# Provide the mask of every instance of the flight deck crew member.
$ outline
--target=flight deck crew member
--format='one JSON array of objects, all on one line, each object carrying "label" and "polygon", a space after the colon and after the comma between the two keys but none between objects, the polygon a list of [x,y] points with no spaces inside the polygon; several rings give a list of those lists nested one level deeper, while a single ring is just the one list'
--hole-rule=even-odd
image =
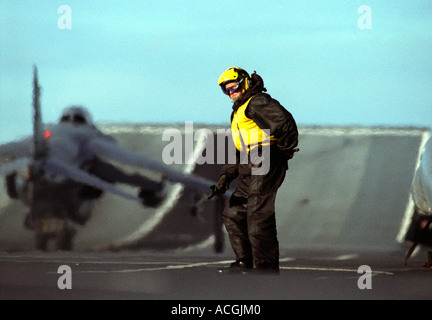
[{"label": "flight deck crew member", "polygon": [[[266,93],[263,80],[255,71],[251,76],[242,68],[230,67],[220,77],[218,83],[223,91],[233,102],[231,118],[231,135],[236,148],[236,164],[226,164],[222,167],[220,178],[216,186],[217,190],[222,193],[228,190],[230,183],[238,177],[236,189],[229,201],[229,205],[222,215],[222,220],[228,234],[236,259],[229,267],[218,269],[219,273],[247,273],[251,272],[279,274],[279,245],[277,237],[275,214],[275,200],[277,191],[284,180],[289,161],[298,150],[298,133],[296,123],[292,115],[280,103]],[[252,158],[253,153],[260,155],[261,163],[256,163]],[[262,172],[254,171],[260,167],[264,167],[265,162],[268,168]],[[252,131],[259,133],[253,136]],[[244,154],[246,161],[241,160]]]}]

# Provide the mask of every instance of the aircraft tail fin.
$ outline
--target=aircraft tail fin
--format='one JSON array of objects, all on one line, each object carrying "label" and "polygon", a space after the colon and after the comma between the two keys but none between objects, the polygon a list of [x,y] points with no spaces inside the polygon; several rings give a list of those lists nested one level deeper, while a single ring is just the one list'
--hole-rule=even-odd
[{"label": "aircraft tail fin", "polygon": [[34,115],[33,120],[33,155],[34,160],[40,159],[46,156],[47,152],[47,147],[46,142],[43,135],[43,127],[41,110],[40,99],[40,88],[38,80],[38,70],[35,64],[33,67],[33,97],[32,102]]}]

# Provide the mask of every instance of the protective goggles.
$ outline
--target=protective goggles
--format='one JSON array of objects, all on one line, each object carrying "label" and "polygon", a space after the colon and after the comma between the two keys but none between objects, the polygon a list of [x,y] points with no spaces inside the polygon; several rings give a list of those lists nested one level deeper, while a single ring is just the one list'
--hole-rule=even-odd
[{"label": "protective goggles", "polygon": [[[243,79],[238,80],[240,81],[232,81],[225,83],[221,85],[221,88],[224,94],[229,95],[232,93],[239,91],[241,88],[241,84],[243,80]],[[226,85],[230,83],[236,83],[237,85],[233,87],[226,88]]]}]

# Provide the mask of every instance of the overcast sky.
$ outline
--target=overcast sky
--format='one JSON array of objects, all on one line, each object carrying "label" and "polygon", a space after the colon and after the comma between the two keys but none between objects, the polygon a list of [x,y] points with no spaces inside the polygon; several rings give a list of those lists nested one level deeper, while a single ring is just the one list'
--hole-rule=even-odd
[{"label": "overcast sky", "polygon": [[[73,104],[86,105],[96,122],[179,123],[190,121],[228,126],[232,103],[222,93],[217,84],[218,77],[227,67],[240,66],[250,72],[257,71],[264,79],[268,92],[291,112],[299,125],[421,126],[432,127],[432,0],[308,1],[206,1],[200,0],[116,1],[63,0],[59,1],[1,0],[0,5],[0,144],[31,132],[31,97],[32,65],[37,63],[42,93],[43,118],[45,122],[56,122],[64,107]],[[72,11],[59,10],[64,4]]]}]

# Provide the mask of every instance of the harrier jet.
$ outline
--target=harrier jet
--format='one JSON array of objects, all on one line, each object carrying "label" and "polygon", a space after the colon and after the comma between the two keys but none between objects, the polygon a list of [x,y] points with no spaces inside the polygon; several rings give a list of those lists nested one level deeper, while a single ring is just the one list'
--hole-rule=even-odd
[{"label": "harrier jet", "polygon": [[[46,250],[49,240],[55,238],[58,250],[73,250],[73,238],[76,231],[73,227],[74,223],[85,224],[91,214],[90,204],[105,192],[110,192],[134,201],[138,201],[147,206],[156,206],[164,199],[167,182],[178,182],[205,193],[214,182],[172,169],[162,163],[148,158],[139,153],[120,147],[113,138],[103,133],[95,127],[87,110],[79,106],[73,106],[64,110],[57,124],[44,125],[41,118],[40,90],[36,65],[34,66],[33,83],[33,135],[20,141],[8,143],[0,146],[0,175],[5,177],[7,193],[10,198],[23,202],[28,208],[28,214],[23,225],[35,232],[37,249]],[[156,181],[137,173],[129,174],[116,167],[112,162],[134,166],[138,168],[159,172],[162,177],[161,181]],[[115,186],[119,183],[137,188],[137,194],[128,193]]]}]

